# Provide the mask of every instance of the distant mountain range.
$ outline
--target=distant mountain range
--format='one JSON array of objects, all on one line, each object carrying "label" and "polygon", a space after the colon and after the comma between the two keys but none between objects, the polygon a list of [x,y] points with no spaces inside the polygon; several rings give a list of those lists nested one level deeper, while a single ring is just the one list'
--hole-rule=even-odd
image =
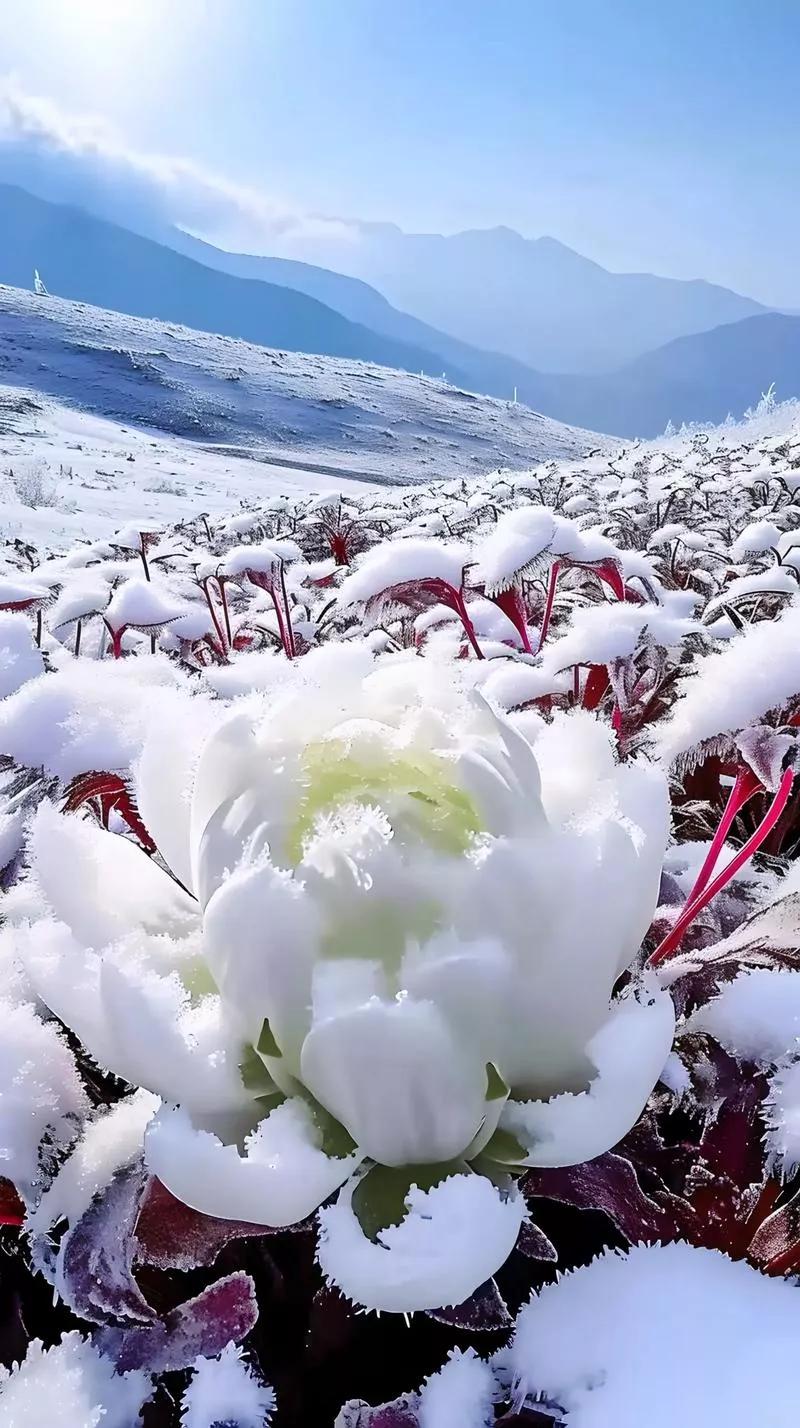
[{"label": "distant mountain range", "polygon": [[[0,184],[0,282],[29,289],[36,266],[52,293],[140,317],[154,318],[283,350],[357,359],[402,370],[446,377],[454,387],[519,401],[562,422],[627,437],[657,435],[671,421],[720,421],[731,411],[737,416],[775,381],[779,397],[800,395],[800,317],[770,313],[752,301],[704,283],[682,283],[639,275],[613,275],[548,239],[530,243],[505,229],[482,235],[462,235],[470,252],[483,245],[491,255],[498,231],[511,250],[547,256],[574,273],[590,273],[595,297],[586,296],[585,331],[598,341],[603,323],[611,344],[630,342],[634,316],[640,333],[708,319],[710,329],[679,335],[607,372],[584,374],[535,370],[517,357],[464,342],[397,308],[364,280],[296,260],[227,253],[176,229],[166,229],[156,241],[80,210],[45,201],[15,187]],[[579,282],[566,298],[551,296],[553,334],[557,337],[557,312],[562,312],[564,332],[578,324]],[[500,280],[489,259],[489,275],[482,289],[475,275],[475,306],[486,307],[486,290]],[[609,310],[604,318],[597,317],[599,292],[605,292]],[[630,296],[637,284],[640,296],[638,307]]]},{"label": "distant mountain range", "polygon": [[506,227],[447,235],[406,233],[393,224],[352,224],[345,238],[315,237],[306,239],[303,258],[372,283],[395,305],[474,346],[501,351],[534,368],[549,372],[591,373],[611,370],[669,341],[767,311],[757,301],[704,281],[683,281],[639,273],[612,273],[550,237],[529,239]]}]

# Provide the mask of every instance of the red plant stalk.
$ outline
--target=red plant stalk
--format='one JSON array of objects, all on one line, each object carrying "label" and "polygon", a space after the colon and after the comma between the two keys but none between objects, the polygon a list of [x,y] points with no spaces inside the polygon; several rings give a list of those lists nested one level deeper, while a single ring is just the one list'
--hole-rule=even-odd
[{"label": "red plant stalk", "polygon": [[516,585],[488,597],[496,604],[511,621],[519,633],[523,648],[525,652],[532,655],[533,651],[530,642],[527,625],[527,614],[520,589]]},{"label": "red plant stalk", "polygon": [[733,822],[740,811],[749,800],[764,788],[762,783],[748,766],[743,766],[738,769],[721,820],[712,840],[710,847],[687,900],[687,905],[692,903],[704,890],[713,872]]},{"label": "red plant stalk", "polygon": [[220,593],[227,640],[227,647],[230,648],[232,644],[232,636],[227,598],[225,589],[226,579],[224,576],[217,574],[215,578]]},{"label": "red plant stalk", "polygon": [[115,660],[121,658],[123,654],[122,645],[122,639],[127,627],[124,625],[115,630],[104,617],[104,623],[111,636],[112,646],[111,645],[112,656]]},{"label": "red plant stalk", "polygon": [[204,594],[216,633],[219,643],[220,649],[224,652],[226,647],[226,643],[216,610],[209,588],[209,582],[207,578],[199,582]]},{"label": "red plant stalk", "polygon": [[677,951],[688,927],[702,911],[759,849],[779,819],[791,794],[795,776],[795,769],[787,769],[783,775],[778,789],[763,819],[751,836],[720,873],[695,898],[688,900],[675,924],[649,959],[648,966],[653,967],[659,965]]},{"label": "red plant stalk", "polygon": [[[289,604],[285,581],[284,563],[281,559],[280,566],[280,575],[281,597],[285,621],[284,642],[287,657],[292,659],[297,655],[291,618],[291,610]],[[277,614],[279,609],[278,601],[273,590],[273,598]]]},{"label": "red plant stalk", "polygon": [[541,651],[547,637],[551,621],[556,591],[560,570],[560,564],[556,559],[550,568],[545,607],[540,632],[537,652]]}]

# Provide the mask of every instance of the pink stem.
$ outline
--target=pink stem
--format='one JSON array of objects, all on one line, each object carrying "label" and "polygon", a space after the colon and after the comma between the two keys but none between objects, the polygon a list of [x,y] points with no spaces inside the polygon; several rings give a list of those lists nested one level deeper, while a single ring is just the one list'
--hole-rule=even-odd
[{"label": "pink stem", "polygon": [[456,591],[455,587],[451,587],[453,591],[454,605],[461,621],[468,639],[477,658],[483,660],[484,655],[479,645],[473,623],[467,611],[466,604],[460,591]]},{"label": "pink stem", "polygon": [[659,965],[677,950],[688,927],[702,911],[759,849],[778,821],[790,797],[795,776],[794,769],[787,769],[783,775],[778,789],[764,817],[752,835],[734,857],[717,876],[697,897],[687,903],[673,927],[649,959],[648,965],[652,967]]},{"label": "pink stem", "polygon": [[232,648],[232,638],[230,620],[227,599],[225,588],[225,577],[217,575],[216,581],[220,594],[226,631],[228,648]]},{"label": "pink stem", "polygon": [[207,579],[200,582],[203,590],[218,639],[220,648],[223,652],[225,649],[225,640],[223,634],[211,596]]},{"label": "pink stem", "polygon": [[731,827],[741,808],[757,793],[764,787],[749,767],[743,766],[738,769],[735,781],[732,787],[719,825],[715,833],[710,847],[687,900],[687,905],[691,904],[704,890],[713,872]]},{"label": "pink stem", "polygon": [[519,633],[523,648],[527,654],[533,654],[528,633],[525,607],[520,590],[516,585],[489,597],[503,612],[511,621]]},{"label": "pink stem", "polygon": [[541,650],[547,637],[552,615],[558,579],[560,571],[560,565],[558,561],[554,561],[549,573],[546,601],[542,622],[537,652]]},{"label": "pink stem", "polygon": [[285,647],[288,658],[293,659],[296,654],[296,649],[291,619],[291,614],[286,587],[283,561],[280,562],[280,570],[281,595],[283,604],[285,620]]}]

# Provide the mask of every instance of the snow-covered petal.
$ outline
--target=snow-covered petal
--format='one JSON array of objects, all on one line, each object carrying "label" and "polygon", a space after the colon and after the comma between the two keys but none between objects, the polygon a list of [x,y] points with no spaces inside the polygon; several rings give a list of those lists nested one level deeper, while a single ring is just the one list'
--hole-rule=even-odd
[{"label": "snow-covered petal", "polygon": [[532,1166],[564,1166],[589,1161],[614,1146],[633,1127],[660,1075],[671,1049],[675,1022],[673,1003],[668,993],[649,986],[636,995],[629,994],[618,1000],[600,1031],[591,1040],[585,1050],[597,1073],[586,1091],[557,1095],[548,1101],[507,1101],[501,1117],[501,1126],[517,1137],[526,1150],[525,1164]]},{"label": "snow-covered petal", "polygon": [[342,1123],[365,1154],[386,1166],[448,1161],[462,1154],[479,1128],[485,1110],[486,1068],[474,1050],[454,1036],[433,1004],[404,997],[390,1005],[375,998],[360,1007],[343,1012],[314,1026],[304,1042],[301,1060],[302,1079],[318,1100]]},{"label": "snow-covered petal", "polygon": [[234,1144],[224,1144],[212,1133],[195,1129],[185,1110],[163,1107],[147,1130],[145,1151],[148,1167],[176,1197],[192,1208],[213,1216],[279,1227],[291,1225],[305,1218],[347,1180],[362,1159],[358,1152],[342,1157],[329,1156],[321,1149],[322,1135],[307,1104],[296,1097],[277,1106],[246,1139],[244,1154]]},{"label": "snow-covered petal", "polygon": [[491,1182],[481,1175],[454,1174],[426,1191],[412,1186],[406,1199],[407,1213],[401,1223],[379,1231],[375,1242],[365,1237],[351,1204],[357,1180],[345,1185],[335,1203],[320,1210],[320,1237],[317,1254],[324,1275],[355,1303],[374,1310],[404,1313],[461,1303],[502,1266],[513,1248],[526,1213],[525,1201],[515,1190],[503,1195]]}]

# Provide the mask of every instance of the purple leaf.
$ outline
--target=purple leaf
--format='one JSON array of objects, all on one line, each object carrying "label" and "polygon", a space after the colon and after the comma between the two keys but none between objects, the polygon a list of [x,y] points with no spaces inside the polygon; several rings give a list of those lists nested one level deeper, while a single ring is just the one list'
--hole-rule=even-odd
[{"label": "purple leaf", "polygon": [[99,1350],[114,1361],[118,1372],[123,1373],[133,1369],[144,1369],[156,1373],[187,1369],[199,1356],[216,1357],[231,1342],[238,1342],[250,1332],[256,1323],[258,1312],[254,1283],[250,1276],[240,1271],[220,1280],[150,1325],[124,1329],[103,1329],[94,1337]]},{"label": "purple leaf", "polygon": [[151,1178],[144,1195],[135,1229],[137,1261],[162,1270],[172,1269],[187,1271],[212,1265],[226,1244],[233,1239],[270,1235],[277,1232],[263,1225],[212,1217],[190,1208],[178,1199],[156,1178]]},{"label": "purple leaf", "polygon": [[505,1332],[512,1326],[513,1320],[493,1278],[480,1286],[467,1300],[460,1304],[428,1311],[428,1317],[458,1329],[474,1332]]},{"label": "purple leaf", "polygon": [[663,1207],[643,1192],[632,1162],[619,1155],[608,1152],[589,1162],[565,1168],[550,1168],[533,1171],[526,1177],[523,1187],[525,1194],[552,1199],[582,1210],[598,1210],[607,1215],[621,1235],[631,1243],[637,1243],[644,1239],[664,1239],[675,1233],[677,1225]]},{"label": "purple leaf", "polygon": [[129,1320],[146,1323],[155,1318],[155,1312],[147,1302],[132,1275],[132,1266],[136,1245],[132,1233],[146,1181],[146,1173],[139,1164],[119,1171],[62,1240],[58,1258],[58,1283],[63,1297],[74,1311],[93,1323],[106,1324]]},{"label": "purple leaf", "polygon": [[558,1259],[558,1252],[556,1248],[540,1227],[531,1220],[527,1220],[523,1224],[515,1247],[527,1258],[545,1262],[556,1263]]},{"label": "purple leaf", "polygon": [[391,1402],[373,1408],[362,1400],[351,1400],[343,1406],[336,1420],[337,1428],[419,1428],[418,1407],[418,1394],[404,1394]]}]

